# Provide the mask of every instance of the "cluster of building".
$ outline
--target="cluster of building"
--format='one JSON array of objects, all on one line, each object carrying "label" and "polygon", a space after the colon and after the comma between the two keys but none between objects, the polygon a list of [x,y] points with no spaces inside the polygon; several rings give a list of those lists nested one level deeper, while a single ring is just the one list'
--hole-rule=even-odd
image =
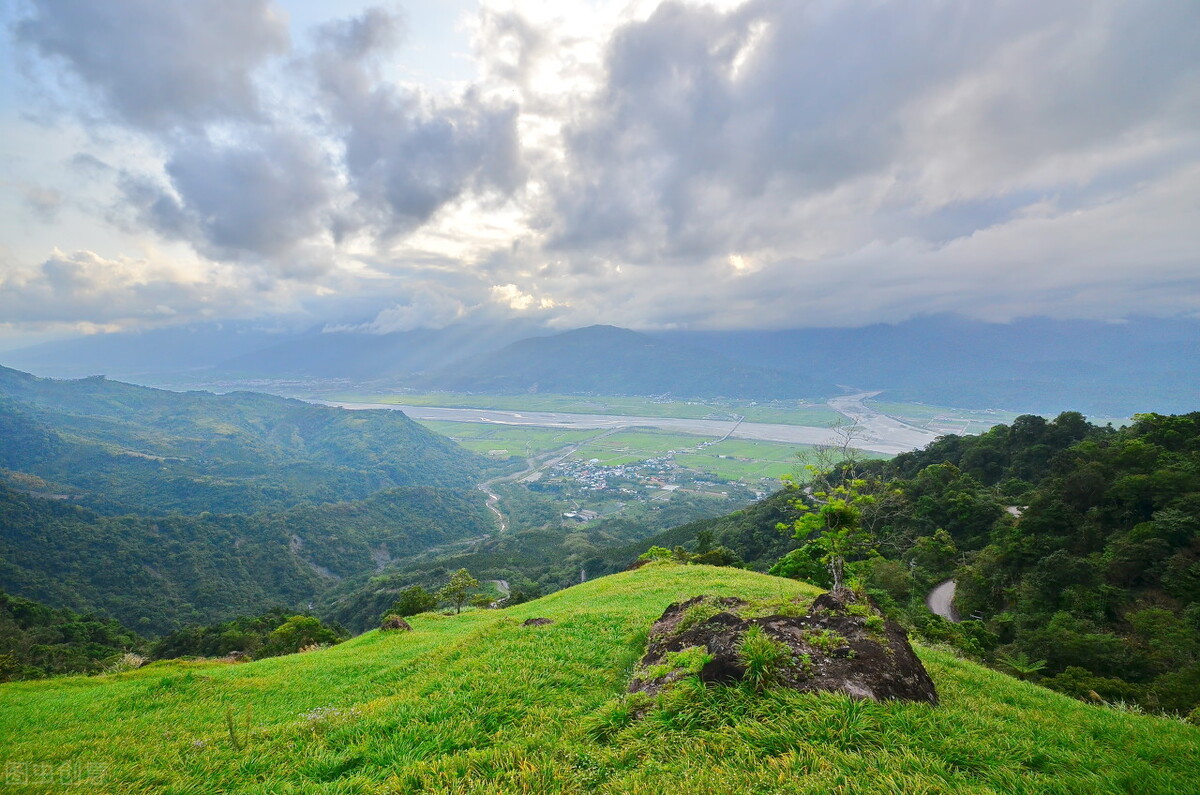
[{"label": "cluster of building", "polygon": [[636,487],[672,490],[678,487],[675,481],[678,468],[669,455],[627,464],[612,466],[603,465],[598,459],[582,460],[569,459],[558,463],[546,473],[549,478],[560,478],[571,481],[583,491],[599,492],[613,490],[632,495],[638,492]]}]

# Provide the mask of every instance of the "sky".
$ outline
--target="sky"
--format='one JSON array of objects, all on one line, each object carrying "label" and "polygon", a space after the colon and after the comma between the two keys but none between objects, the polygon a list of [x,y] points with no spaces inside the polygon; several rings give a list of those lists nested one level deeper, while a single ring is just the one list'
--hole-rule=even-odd
[{"label": "sky", "polygon": [[231,319],[323,325],[330,332],[378,333],[512,316],[563,329],[603,322],[638,329],[780,328],[863,325],[947,312],[998,322],[1028,316],[1116,320],[1132,316],[1200,317],[1200,3],[1133,0],[757,0],[714,2],[496,0],[392,3],[257,0],[14,0],[3,5],[0,96],[0,347],[58,337]]}]

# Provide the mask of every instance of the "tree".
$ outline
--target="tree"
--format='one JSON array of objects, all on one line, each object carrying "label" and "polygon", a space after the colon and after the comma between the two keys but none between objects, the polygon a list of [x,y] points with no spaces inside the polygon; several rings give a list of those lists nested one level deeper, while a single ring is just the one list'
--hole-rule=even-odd
[{"label": "tree", "polygon": [[298,615],[291,617],[271,633],[266,644],[256,656],[260,658],[295,653],[312,646],[340,643],[345,637],[334,628],[325,625],[318,619],[311,616]]},{"label": "tree", "polygon": [[420,585],[415,585],[404,589],[390,609],[385,613],[405,617],[417,615],[434,609],[438,603],[438,596],[428,591]]},{"label": "tree", "polygon": [[[875,529],[884,522],[887,512],[879,509],[890,499],[879,500],[877,496],[887,498],[899,494],[877,480],[870,481],[856,476],[861,466],[860,451],[853,447],[857,432],[855,426],[834,428],[838,438],[837,444],[817,448],[814,455],[817,463],[805,466],[811,475],[809,483],[791,504],[801,515],[789,525],[781,524],[779,529],[791,529],[795,538],[820,551],[820,561],[828,567],[834,592],[844,587],[846,562],[848,558],[873,552],[876,545]],[[800,487],[794,479],[784,478],[789,489],[799,491]]]},{"label": "tree", "polygon": [[437,595],[440,600],[448,601],[455,605],[456,613],[461,613],[461,607],[468,601],[471,591],[479,587],[479,581],[472,576],[466,569],[462,568],[453,574],[447,584],[439,590]]},{"label": "tree", "polygon": [[837,591],[844,587],[846,561],[848,557],[865,554],[874,549],[874,538],[862,527],[862,509],[874,502],[874,497],[857,491],[860,485],[865,485],[865,481],[854,480],[842,485],[835,486],[826,491],[812,491],[811,498],[817,505],[811,506],[799,498],[793,505],[803,513],[792,524],[794,537],[819,549],[822,553],[821,561],[828,566],[832,580],[832,590]]}]

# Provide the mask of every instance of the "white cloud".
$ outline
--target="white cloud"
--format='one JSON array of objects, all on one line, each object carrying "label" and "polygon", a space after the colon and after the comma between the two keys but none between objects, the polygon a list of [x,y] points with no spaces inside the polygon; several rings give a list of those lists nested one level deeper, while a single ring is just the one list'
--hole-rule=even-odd
[{"label": "white cloud", "polygon": [[34,268],[11,272],[0,279],[0,314],[7,322],[24,324],[33,329],[74,324],[83,329],[114,329],[140,325],[161,325],[174,322],[251,315],[265,308],[278,310],[290,307],[295,297],[269,280],[251,278],[246,271],[225,266],[182,266],[176,263],[130,258],[108,258],[86,250],[68,254],[58,251]]},{"label": "white cloud", "polygon": [[[477,58],[474,80],[420,85],[395,64],[422,41],[422,28],[393,10],[370,9],[289,40],[286,1],[112,0],[106,4],[36,2],[15,29],[46,71],[65,80],[59,99],[92,134],[87,153],[117,165],[91,178],[108,182],[128,251],[69,240],[80,205],[58,184],[36,185],[26,176],[13,203],[62,221],[62,248],[104,250],[117,281],[86,282],[99,266],[29,264],[0,265],[6,291],[19,291],[33,316],[70,314],[36,302],[108,294],[121,323],[161,322],[203,311],[204,281],[215,273],[279,296],[372,294],[379,302],[364,319],[334,326],[383,333],[499,310],[560,325],[608,322],[639,327],[859,324],[948,309],[995,320],[1035,313],[1087,317],[1195,312],[1200,291],[1196,224],[1200,155],[1200,51],[1190,39],[1200,24],[1200,6],[1116,0],[793,3],[781,0],[710,3],[601,0],[580,4],[487,0],[464,26]],[[176,241],[196,254],[143,284],[131,275],[149,240]],[[88,323],[114,322],[100,305],[69,299]]]}]

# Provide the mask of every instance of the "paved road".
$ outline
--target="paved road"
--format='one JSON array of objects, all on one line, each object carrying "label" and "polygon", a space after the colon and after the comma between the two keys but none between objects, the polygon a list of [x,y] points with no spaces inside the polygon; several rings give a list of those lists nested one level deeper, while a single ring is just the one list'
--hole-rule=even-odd
[{"label": "paved road", "polygon": [[[520,426],[610,430],[639,427],[718,438],[726,437],[809,445],[838,444],[839,440],[833,429],[809,426],[716,420],[526,411],[331,402],[322,403],[349,409],[383,409],[400,410],[413,419]],[[858,423],[853,442],[853,447],[888,454],[896,454],[919,448],[935,438],[934,434],[906,425],[866,407],[861,402],[872,392],[832,400],[829,404]]]},{"label": "paved road", "polygon": [[926,604],[930,611],[952,622],[958,622],[959,618],[953,604],[956,587],[955,581],[951,579],[941,583],[930,592],[926,599]]}]

